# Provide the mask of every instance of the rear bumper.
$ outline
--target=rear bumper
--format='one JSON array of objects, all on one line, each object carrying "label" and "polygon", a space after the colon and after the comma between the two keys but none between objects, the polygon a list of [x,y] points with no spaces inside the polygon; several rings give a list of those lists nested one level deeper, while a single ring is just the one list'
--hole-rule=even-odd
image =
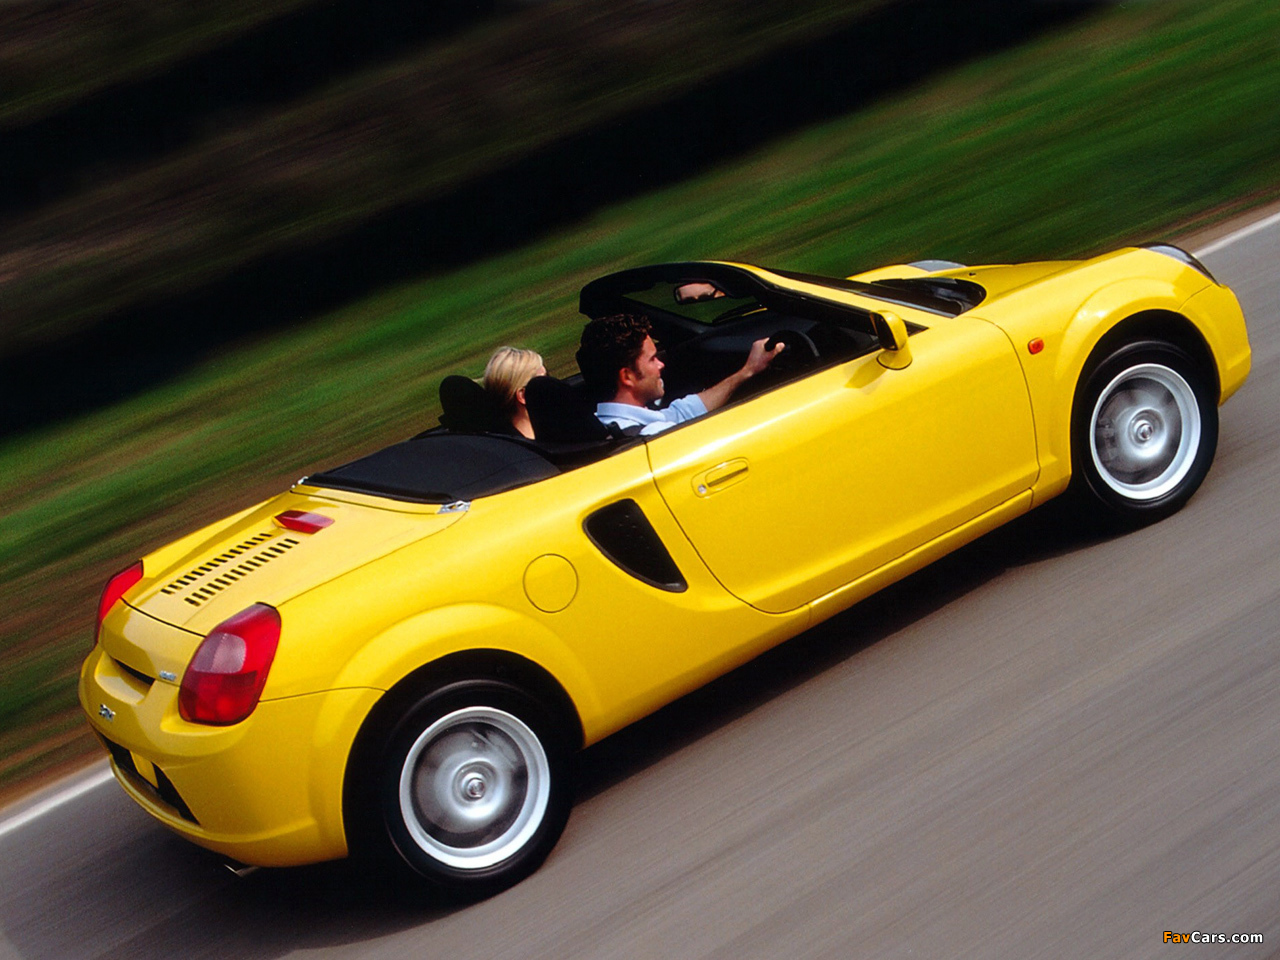
[{"label": "rear bumper", "polygon": [[92,727],[108,747],[115,775],[127,793],[154,818],[191,841],[245,863],[267,866],[288,866],[344,857],[347,852],[342,816],[343,779],[350,751],[361,722],[381,694],[372,689],[345,689],[262,702],[247,720],[224,728],[187,723],[178,714],[178,685],[158,680],[149,683],[114,660],[99,644],[82,666],[78,695]]}]

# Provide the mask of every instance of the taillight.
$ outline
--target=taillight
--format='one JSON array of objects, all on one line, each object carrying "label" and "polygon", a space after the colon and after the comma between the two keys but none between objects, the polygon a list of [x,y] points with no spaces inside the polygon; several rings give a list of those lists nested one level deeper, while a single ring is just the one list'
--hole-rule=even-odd
[{"label": "taillight", "polygon": [[182,718],[192,722],[214,725],[228,725],[240,722],[249,716],[257,706],[278,646],[281,628],[280,616],[273,607],[258,602],[221,623],[201,642],[185,672],[179,692],[179,707]]},{"label": "taillight", "polygon": [[109,579],[104,588],[99,602],[94,639],[95,645],[99,639],[103,622],[109,612],[121,599],[125,593],[143,578],[143,565],[141,559],[127,568],[117,573]]}]

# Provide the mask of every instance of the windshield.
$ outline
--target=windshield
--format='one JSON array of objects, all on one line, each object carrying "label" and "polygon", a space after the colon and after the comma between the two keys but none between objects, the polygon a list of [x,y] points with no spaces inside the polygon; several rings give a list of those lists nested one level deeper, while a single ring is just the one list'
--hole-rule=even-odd
[{"label": "windshield", "polygon": [[948,277],[888,278],[869,282],[838,278],[832,278],[790,271],[770,270],[778,276],[852,293],[949,316],[957,316],[982,302],[986,295],[985,289],[972,281]]},{"label": "windshield", "polygon": [[843,298],[795,290],[788,280],[896,304],[944,316],[957,316],[982,302],[987,293],[982,286],[967,279],[928,276],[884,279],[868,282],[759,267],[760,273],[727,263],[684,262],[654,265],[611,274],[588,283],[580,293],[580,309],[588,318],[626,312],[644,313],[654,320],[659,316],[692,332],[767,309],[835,324],[870,329],[871,309],[840,302]]}]

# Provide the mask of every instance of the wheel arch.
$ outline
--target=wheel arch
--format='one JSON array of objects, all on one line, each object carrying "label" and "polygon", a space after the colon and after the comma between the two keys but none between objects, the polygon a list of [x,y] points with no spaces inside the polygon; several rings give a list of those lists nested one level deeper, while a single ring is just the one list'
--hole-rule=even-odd
[{"label": "wheel arch", "polygon": [[1046,364],[1038,357],[1020,354],[1036,419],[1037,444],[1042,470],[1035,491],[1037,504],[1067,490],[1072,474],[1072,447],[1071,430],[1080,388],[1100,360],[1128,340],[1154,339],[1169,342],[1186,352],[1204,369],[1217,397],[1221,392],[1220,372],[1208,340],[1197,323],[1183,308],[1193,291],[1164,279],[1129,278],[1105,284],[1069,311],[1069,320],[1056,331],[1046,330],[1043,317],[1031,312],[1005,324],[1014,344],[1027,342],[1033,337],[1044,337]]},{"label": "wheel arch", "polygon": [[565,688],[547,669],[527,658],[507,650],[492,648],[459,651],[445,655],[414,670],[384,694],[371,713],[371,717],[382,708],[394,712],[401,711],[429,689],[460,681],[473,680],[491,680],[510,683],[543,701],[565,727],[574,749],[580,749],[584,741],[583,723],[574,702]]},{"label": "wheel arch", "polygon": [[1215,398],[1220,397],[1221,387],[1218,368],[1210,348],[1203,334],[1189,318],[1177,311],[1166,309],[1148,309],[1127,316],[1110,327],[1094,344],[1080,369],[1073,393],[1071,416],[1074,416],[1078,394],[1085,380],[1101,360],[1125,343],[1147,339],[1167,342],[1183,350],[1193,359],[1207,378],[1212,382]]}]

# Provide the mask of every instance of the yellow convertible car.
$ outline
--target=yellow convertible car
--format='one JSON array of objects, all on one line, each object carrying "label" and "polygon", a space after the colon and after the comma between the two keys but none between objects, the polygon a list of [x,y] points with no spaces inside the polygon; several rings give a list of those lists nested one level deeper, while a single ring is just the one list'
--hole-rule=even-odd
[{"label": "yellow convertible car", "polygon": [[443,383],[441,426],[351,463],[308,476],[281,495],[154,551],[110,580],[100,603],[96,643],[81,672],[79,698],[124,790],[151,815],[186,838],[243,863],[282,867],[377,851],[451,895],[486,896],[536,869],[560,836],[571,805],[571,762],[576,752],[982,534],[1063,492],[1120,525],[1150,522],[1181,508],[1206,476],[1218,441],[1218,407],[1246,380],[1251,356],[1237,299],[1186,251],[1157,244],[1080,261],[973,267],[931,260],[836,279],[730,263],[675,263],[622,271],[587,284],[580,296],[584,315],[644,314],[664,352],[668,398],[700,390],[740,367],[753,341],[771,337],[787,347],[720,410],[648,437],[601,424],[579,377],[534,379],[526,391],[536,442],[510,432],[473,382],[455,376]]}]

